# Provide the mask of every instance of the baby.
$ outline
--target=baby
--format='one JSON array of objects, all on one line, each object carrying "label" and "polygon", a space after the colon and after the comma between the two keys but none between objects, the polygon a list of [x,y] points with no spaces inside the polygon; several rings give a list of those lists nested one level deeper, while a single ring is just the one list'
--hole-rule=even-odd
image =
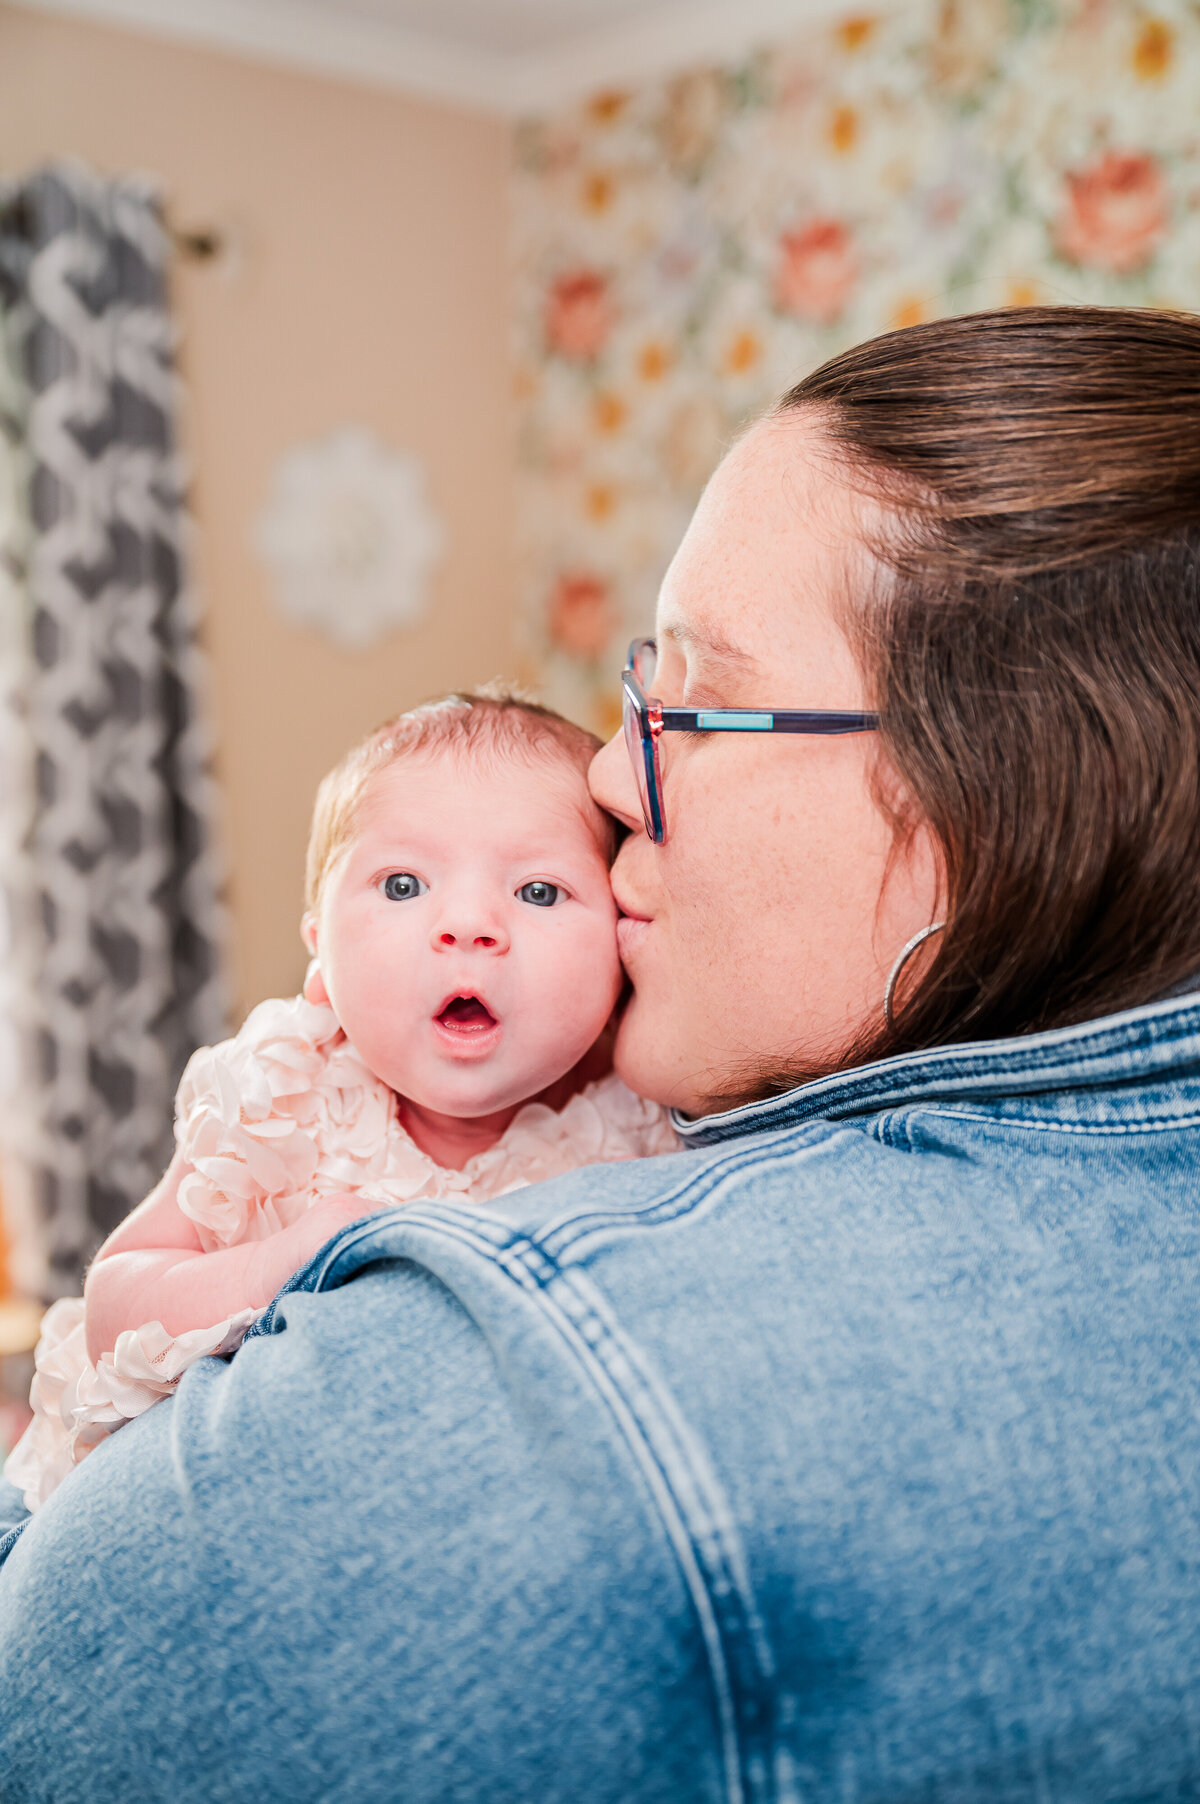
[{"label": "baby", "polygon": [[34,1419],[4,1470],[33,1510],[98,1441],[172,1391],[184,1369],[205,1355],[231,1353],[283,1284],[342,1227],[372,1211],[432,1196],[479,1202],[581,1165],[676,1150],[664,1111],[636,1097],[604,1069],[603,1036],[622,986],[608,869],[614,849],[614,826],[589,798],[585,772],[599,741],[554,713],[501,692],[453,696],[393,719],[352,751],[320,785],[310,840],[303,936],[312,957],[303,997],[260,1004],[234,1039],[193,1055],[178,1090],[175,1157],[159,1185],[100,1247],[81,1298],[57,1302],[46,1314],[32,1393]]}]

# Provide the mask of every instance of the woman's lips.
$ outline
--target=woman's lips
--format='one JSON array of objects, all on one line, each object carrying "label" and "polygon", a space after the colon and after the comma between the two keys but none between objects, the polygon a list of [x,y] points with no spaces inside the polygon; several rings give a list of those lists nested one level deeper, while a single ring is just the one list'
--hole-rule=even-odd
[{"label": "woman's lips", "polygon": [[623,963],[628,963],[630,957],[635,954],[641,945],[652,923],[649,918],[626,912],[623,908],[617,922],[617,938],[619,954]]}]

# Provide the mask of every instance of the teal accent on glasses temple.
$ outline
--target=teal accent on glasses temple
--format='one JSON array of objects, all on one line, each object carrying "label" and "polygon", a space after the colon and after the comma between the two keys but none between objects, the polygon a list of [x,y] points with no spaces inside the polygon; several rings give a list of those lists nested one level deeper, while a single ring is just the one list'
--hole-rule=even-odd
[{"label": "teal accent on glasses temple", "polygon": [[771,713],[756,713],[744,711],[697,712],[697,728],[701,730],[773,730],[775,716]]}]

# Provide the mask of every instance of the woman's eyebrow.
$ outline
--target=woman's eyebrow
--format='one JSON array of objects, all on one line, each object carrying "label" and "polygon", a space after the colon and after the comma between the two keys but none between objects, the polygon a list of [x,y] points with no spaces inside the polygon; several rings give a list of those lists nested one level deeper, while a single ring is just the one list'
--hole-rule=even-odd
[{"label": "woman's eyebrow", "polygon": [[661,637],[670,639],[691,653],[714,674],[741,676],[754,673],[758,667],[755,659],[715,627],[704,623],[692,623],[684,621],[670,621],[661,628]]}]

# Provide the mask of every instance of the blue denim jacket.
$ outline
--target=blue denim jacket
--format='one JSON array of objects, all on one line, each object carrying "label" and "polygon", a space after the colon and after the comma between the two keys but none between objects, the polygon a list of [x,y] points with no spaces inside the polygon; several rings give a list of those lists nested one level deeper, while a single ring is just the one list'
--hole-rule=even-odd
[{"label": "blue denim jacket", "polygon": [[1191,996],[1067,1031],[892,1060],[684,1129],[688,1149],[673,1158],[584,1170],[486,1209],[415,1205],[342,1232],[284,1291],[236,1358],[190,1370],[176,1397],[104,1444],[9,1542],[0,1582],[0,1795],[7,1804],[235,1804],[332,1799],[351,1804],[854,1804],[1161,1801],[1200,1797],[1200,1001]]}]

